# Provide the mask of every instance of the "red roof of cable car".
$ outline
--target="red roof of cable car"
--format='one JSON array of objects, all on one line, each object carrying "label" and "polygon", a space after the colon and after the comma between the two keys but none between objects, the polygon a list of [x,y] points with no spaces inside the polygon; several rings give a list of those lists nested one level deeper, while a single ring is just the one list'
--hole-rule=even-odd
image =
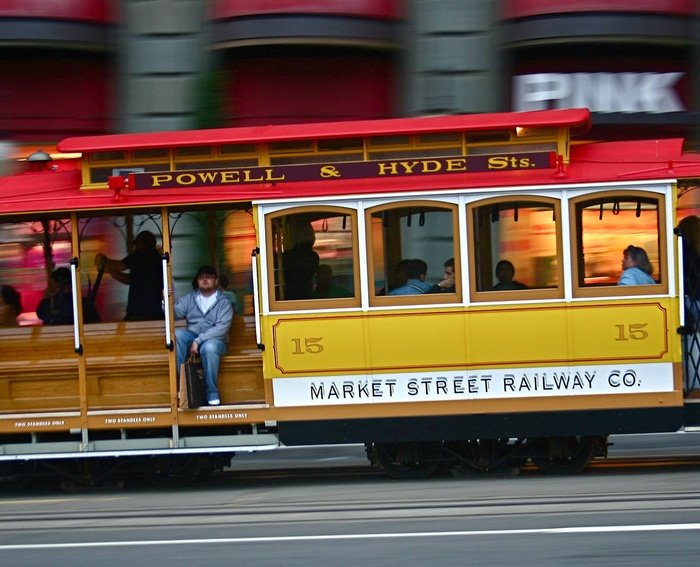
[{"label": "red roof of cable car", "polygon": [[517,127],[568,127],[577,133],[583,133],[590,128],[591,121],[589,109],[565,109],[558,110],[404,118],[299,124],[272,125],[150,133],[136,133],[68,138],[60,142],[57,147],[60,152],[89,152],[158,148],[169,148],[237,143],[262,143],[272,141],[278,142],[313,139],[335,139],[339,138],[450,132],[457,131],[478,131],[511,129]]},{"label": "red roof of cable car", "polygon": [[[570,161],[562,171],[544,169],[451,173],[387,178],[349,179],[232,185],[192,188],[131,190],[124,192],[122,200],[117,200],[111,189],[81,189],[80,170],[35,172],[0,178],[0,214],[44,213],[169,206],[287,198],[305,198],[383,193],[408,193],[418,191],[444,191],[493,188],[515,188],[521,186],[549,186],[563,184],[672,179],[687,177],[700,178],[700,155],[682,153],[682,139],[584,143],[571,146]],[[464,116],[418,118],[308,125],[307,129],[299,126],[275,126],[151,134],[130,134],[68,139],[58,146],[63,151],[94,151],[123,148],[174,147],[181,145],[304,139],[313,139],[346,136],[389,135],[471,129],[511,128],[515,125],[588,127],[590,118],[587,110],[568,110]]]}]

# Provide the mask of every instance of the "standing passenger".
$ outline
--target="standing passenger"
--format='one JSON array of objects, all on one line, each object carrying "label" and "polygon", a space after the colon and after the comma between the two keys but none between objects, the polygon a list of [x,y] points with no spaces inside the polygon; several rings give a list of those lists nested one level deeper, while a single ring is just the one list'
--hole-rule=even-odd
[{"label": "standing passenger", "polygon": [[700,305],[697,304],[700,300],[700,217],[692,215],[682,219],[678,226],[682,241],[683,249],[684,291],[686,298],[686,307],[688,308],[690,302],[696,305],[692,310],[695,315],[694,320],[700,321]]},{"label": "standing passenger", "polygon": [[310,222],[304,221],[295,224],[290,232],[290,236],[293,241],[294,245],[282,253],[282,264],[285,286],[284,300],[311,299],[313,295],[314,283],[314,275],[319,264],[319,255],[313,248],[315,241],[315,232]]},{"label": "standing passenger", "polygon": [[683,252],[683,274],[685,310],[685,331],[683,337],[684,348],[686,389],[693,389],[700,379],[700,216],[690,215],[681,220],[678,227],[682,240]]},{"label": "standing passenger", "polygon": [[162,267],[161,255],[157,248],[156,238],[151,231],[143,231],[138,234],[133,243],[133,249],[131,253],[121,260],[113,260],[100,253],[96,255],[95,262],[98,268],[103,268],[118,282],[129,285],[129,289],[125,320],[154,320],[163,319],[162,298],[163,290]]},{"label": "standing passenger", "polygon": [[656,283],[651,276],[653,269],[646,253],[644,249],[636,246],[630,245],[623,252],[622,267],[623,271],[618,281],[617,285],[650,285]]},{"label": "standing passenger", "polygon": [[186,318],[187,325],[185,329],[176,329],[177,372],[190,354],[199,354],[201,357],[205,380],[206,396],[208,404],[213,406],[221,404],[218,388],[218,375],[221,357],[227,352],[229,330],[232,322],[233,312],[230,300],[218,289],[217,271],[211,266],[203,266],[198,269],[196,276],[198,288],[177,300],[174,306],[175,317],[179,319]]}]

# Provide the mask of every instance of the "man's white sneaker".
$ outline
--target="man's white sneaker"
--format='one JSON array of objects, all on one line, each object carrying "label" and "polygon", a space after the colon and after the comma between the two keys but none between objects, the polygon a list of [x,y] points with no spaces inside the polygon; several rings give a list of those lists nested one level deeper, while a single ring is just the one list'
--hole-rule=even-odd
[{"label": "man's white sneaker", "polygon": [[208,405],[212,406],[216,406],[220,405],[220,399],[216,398],[208,401]]}]

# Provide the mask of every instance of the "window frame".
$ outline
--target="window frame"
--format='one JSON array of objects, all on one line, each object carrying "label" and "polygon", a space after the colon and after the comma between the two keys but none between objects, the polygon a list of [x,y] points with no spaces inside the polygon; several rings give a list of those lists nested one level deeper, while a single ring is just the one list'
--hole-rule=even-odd
[{"label": "window frame", "polygon": [[[466,213],[468,230],[469,285],[470,301],[475,303],[486,302],[496,302],[522,300],[563,299],[565,291],[564,272],[562,203],[560,197],[555,197],[527,194],[512,193],[512,194],[475,200],[468,203]],[[516,201],[537,202],[554,206],[556,238],[556,261],[557,284],[554,288],[535,288],[520,290],[489,290],[479,291],[477,287],[477,261],[476,244],[477,240],[476,227],[474,220],[474,211],[479,208],[501,203],[512,203]]]},{"label": "window frame", "polygon": [[[367,268],[367,282],[369,305],[373,307],[388,307],[400,305],[418,306],[449,303],[462,304],[461,246],[460,238],[459,204],[450,202],[423,198],[418,198],[414,200],[403,200],[387,202],[364,208],[365,220]],[[372,224],[372,214],[382,211],[410,207],[429,207],[443,209],[452,213],[453,255],[455,266],[455,292],[430,293],[410,295],[377,295],[375,288],[374,262]]]},{"label": "window frame", "polygon": [[[265,264],[266,276],[266,287],[270,312],[349,308],[360,308],[361,300],[359,249],[359,236],[358,213],[356,209],[344,206],[324,205],[310,205],[286,207],[264,213],[266,256]],[[290,215],[329,212],[349,215],[353,224],[352,244],[353,248],[352,255],[354,296],[347,298],[332,298],[281,300],[276,299],[275,288],[275,274],[274,263],[275,259],[272,224],[274,219]]]},{"label": "window frame", "polygon": [[[669,289],[668,250],[666,219],[667,214],[665,193],[661,192],[638,190],[618,189],[578,195],[569,199],[570,247],[571,260],[572,294],[573,298],[593,298],[618,296],[623,295],[627,296],[656,295],[667,294]],[[579,224],[580,220],[577,214],[577,206],[583,202],[615,197],[632,200],[636,197],[655,200],[657,204],[658,230],[659,270],[660,283],[640,285],[606,285],[586,287],[580,285],[581,249],[580,235],[583,229]]]}]

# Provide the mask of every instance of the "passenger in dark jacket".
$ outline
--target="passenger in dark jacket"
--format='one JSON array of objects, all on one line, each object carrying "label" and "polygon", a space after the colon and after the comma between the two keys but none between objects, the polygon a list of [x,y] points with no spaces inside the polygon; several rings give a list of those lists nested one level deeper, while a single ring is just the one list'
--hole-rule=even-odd
[{"label": "passenger in dark jacket", "polygon": [[[73,324],[73,302],[70,270],[65,267],[59,267],[52,273],[49,288],[36,309],[37,315],[46,325],[64,325]],[[86,297],[82,298],[84,324],[99,322],[100,318],[94,303]]]},{"label": "passenger in dark jacket", "polygon": [[156,237],[152,232],[145,230],[140,232],[134,240],[132,252],[121,260],[110,259],[101,253],[96,255],[95,260],[97,267],[106,271],[118,282],[129,285],[129,290],[126,311],[125,320],[156,320],[165,318],[162,307],[163,291],[162,258],[157,246]]}]

